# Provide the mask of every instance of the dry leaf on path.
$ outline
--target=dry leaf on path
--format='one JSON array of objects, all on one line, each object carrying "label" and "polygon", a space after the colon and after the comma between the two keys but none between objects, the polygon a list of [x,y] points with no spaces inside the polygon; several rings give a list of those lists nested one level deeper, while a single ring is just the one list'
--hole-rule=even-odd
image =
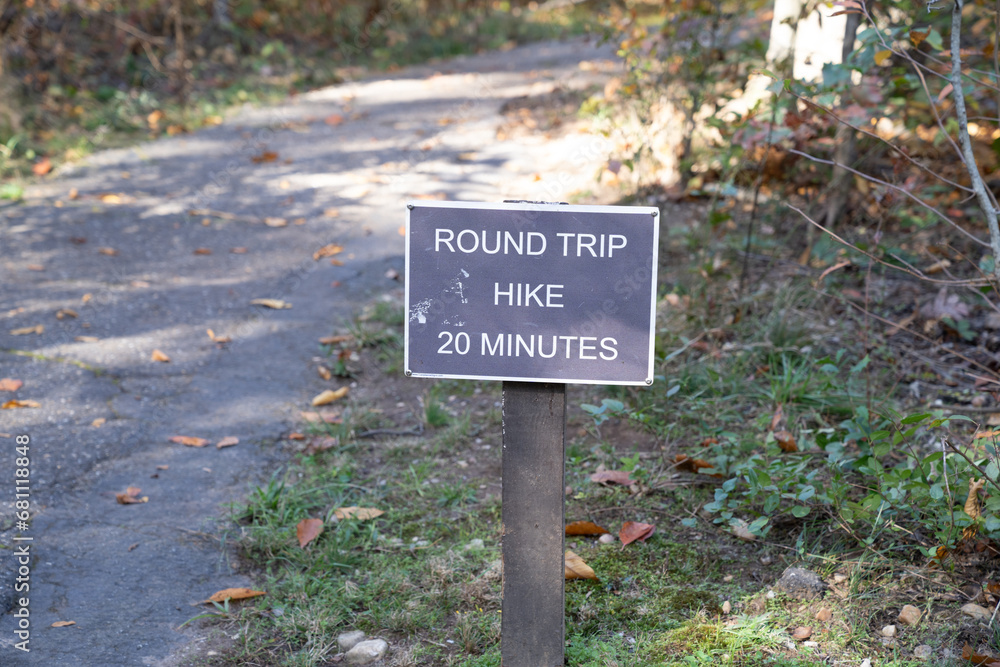
[{"label": "dry leaf on path", "polygon": [[333,515],[336,519],[341,520],[349,519],[366,520],[372,519],[382,515],[384,511],[374,508],[368,508],[352,506],[350,507],[343,507],[335,509]]},{"label": "dry leaf on path", "polygon": [[10,335],[14,336],[34,334],[42,334],[44,331],[44,325],[39,324],[32,326],[19,328],[10,330]]},{"label": "dry leaf on path", "polygon": [[342,418],[339,412],[330,410],[326,411],[300,411],[300,417],[306,421],[311,423],[320,422],[336,424],[342,423]]},{"label": "dry leaf on path", "polygon": [[296,532],[300,548],[304,548],[321,534],[323,530],[323,520],[314,518],[312,519],[304,519],[297,524]]},{"label": "dry leaf on path", "polygon": [[219,591],[208,598],[205,602],[214,602],[223,603],[227,600],[240,600],[247,599],[263,595],[267,595],[265,591],[258,591],[248,588],[228,588]]},{"label": "dry leaf on path", "polygon": [[56,621],[49,626],[56,628],[62,627],[67,627],[75,625],[77,623],[74,621]]},{"label": "dry leaf on path", "polygon": [[[683,454],[677,454],[675,457],[675,466],[676,470],[699,474],[702,469],[709,469],[714,468],[712,464],[704,460],[689,457]],[[712,477],[723,477],[719,472],[708,475]]]},{"label": "dry leaf on path", "polygon": [[41,404],[33,400],[23,400],[11,399],[1,405],[0,408],[4,409],[27,408],[39,408]]},{"label": "dry leaf on path", "polygon": [[264,225],[275,228],[285,227],[288,224],[287,219],[279,217],[264,217]]},{"label": "dry leaf on path", "polygon": [[962,651],[962,659],[969,662],[973,665],[988,667],[1000,667],[1000,660],[994,658],[990,656],[986,655],[977,654],[969,644],[964,644]]},{"label": "dry leaf on path", "polygon": [[100,254],[108,256],[117,256],[119,253],[119,251],[113,248],[109,247],[101,247],[96,251]]},{"label": "dry leaf on path", "polygon": [[312,399],[312,406],[316,407],[326,405],[340,399],[347,395],[349,391],[349,387],[345,385],[336,390],[325,390]]},{"label": "dry leaf on path", "polygon": [[234,436],[226,436],[216,443],[216,448],[219,449],[234,446],[239,443],[239,438]]},{"label": "dry leaf on path", "polygon": [[332,243],[323,246],[313,253],[313,259],[317,261],[323,258],[333,256],[343,252],[344,248],[340,244]]},{"label": "dry leaf on path", "polygon": [[339,438],[334,436],[319,436],[311,439],[309,443],[304,449],[304,453],[311,455],[319,452],[328,450],[333,448],[339,446]]},{"label": "dry leaf on path", "polygon": [[171,361],[170,357],[158,349],[154,349],[151,355],[151,360],[159,362],[166,363]]},{"label": "dry leaf on path", "polygon": [[754,541],[758,538],[754,533],[749,530],[749,524],[745,521],[741,519],[733,519],[730,525],[730,528],[734,536],[745,541]]},{"label": "dry leaf on path", "polygon": [[333,113],[329,115],[324,119],[324,123],[330,126],[338,126],[344,122],[344,117],[340,114]]},{"label": "dry leaf on path", "polygon": [[582,558],[572,551],[568,550],[564,554],[565,579],[598,579],[593,569],[584,562]]},{"label": "dry leaf on path", "polygon": [[644,541],[654,533],[655,529],[655,525],[638,522],[626,521],[620,530],[619,537],[623,547],[635,541]]},{"label": "dry leaf on path", "polygon": [[257,155],[251,156],[251,161],[255,164],[259,164],[273,162],[277,160],[278,156],[278,152],[269,151],[265,151]]},{"label": "dry leaf on path", "polygon": [[55,315],[57,319],[61,320],[67,317],[74,318],[78,318],[78,313],[72,309],[64,308],[57,310]]},{"label": "dry leaf on path", "polygon": [[29,270],[34,271],[41,272],[46,270],[44,265],[38,264],[29,264],[25,267]]},{"label": "dry leaf on path", "polygon": [[19,379],[6,378],[2,378],[0,381],[0,391],[7,391],[11,392],[16,391],[23,385],[23,381]]},{"label": "dry leaf on path", "polygon": [[799,641],[803,641],[809,638],[812,634],[812,628],[808,626],[798,626],[792,634],[792,638]]},{"label": "dry leaf on path", "polygon": [[212,250],[208,248],[202,247],[194,249],[193,254],[197,256],[206,256],[212,254]]},{"label": "dry leaf on path", "polygon": [[606,529],[590,521],[576,521],[566,525],[565,530],[565,535],[570,536],[591,536],[605,534],[611,532]]},{"label": "dry leaf on path", "polygon": [[106,421],[106,418],[100,417],[102,418],[97,418],[92,421],[92,427],[97,428],[101,427]]},{"label": "dry leaf on path", "polygon": [[274,309],[286,309],[293,308],[291,304],[280,299],[260,298],[250,300],[251,305],[259,305]]},{"label": "dry leaf on path", "polygon": [[208,444],[209,441],[203,438],[190,436],[179,436],[171,436],[168,441],[187,446],[200,448]]},{"label": "dry leaf on path", "polygon": [[39,161],[32,165],[32,172],[39,177],[47,174],[52,170],[52,163],[48,157],[44,157]]},{"label": "dry leaf on path", "polygon": [[325,345],[331,345],[339,343],[351,341],[354,335],[348,334],[343,335],[336,335],[332,336],[322,337],[318,339],[319,343]]},{"label": "dry leaf on path", "polygon": [[99,337],[89,336],[77,336],[73,339],[77,342],[91,343],[100,341]]},{"label": "dry leaf on path", "polygon": [[210,328],[206,330],[207,334],[213,342],[221,344],[229,343],[233,340],[230,336],[216,335],[214,331]]},{"label": "dry leaf on path", "polygon": [[332,372],[327,367],[322,365],[317,365],[317,372],[322,379],[327,380],[331,380],[332,376]]},{"label": "dry leaf on path", "polygon": [[614,483],[626,486],[631,485],[635,481],[630,478],[630,473],[623,471],[599,471],[590,475],[590,481],[597,483]]},{"label": "dry leaf on path", "polygon": [[137,487],[133,487],[127,487],[126,491],[121,493],[116,493],[116,499],[119,504],[138,504],[148,502],[148,497],[144,496],[140,497],[141,489]]}]

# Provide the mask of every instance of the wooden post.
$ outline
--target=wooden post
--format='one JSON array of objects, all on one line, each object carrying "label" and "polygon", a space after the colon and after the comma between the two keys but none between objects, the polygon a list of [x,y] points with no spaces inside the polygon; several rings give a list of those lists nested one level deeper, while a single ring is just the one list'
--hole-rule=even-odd
[{"label": "wooden post", "polygon": [[565,384],[504,381],[503,386],[502,523],[502,555],[503,561],[501,650],[503,667],[561,667],[564,663],[564,488]]}]

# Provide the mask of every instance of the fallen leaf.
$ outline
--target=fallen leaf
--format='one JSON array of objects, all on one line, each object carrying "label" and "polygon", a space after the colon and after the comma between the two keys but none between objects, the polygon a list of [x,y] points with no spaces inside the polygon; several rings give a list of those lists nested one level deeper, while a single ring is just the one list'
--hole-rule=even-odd
[{"label": "fallen leaf", "polygon": [[323,451],[339,446],[339,438],[334,436],[322,436],[312,438],[308,445],[304,448],[304,453],[311,455]]},{"label": "fallen leaf", "polygon": [[239,444],[239,438],[234,436],[226,436],[216,443],[216,448],[219,449],[233,446]]},{"label": "fallen leaf", "polygon": [[245,254],[248,252],[248,248],[244,247],[232,247],[229,252],[233,254]]},{"label": "fallen leaf", "polygon": [[97,428],[101,427],[106,421],[106,418],[101,417],[103,418],[97,418],[92,421],[92,427]]},{"label": "fallen leaf", "polygon": [[[705,460],[691,458],[683,454],[679,454],[675,456],[675,467],[677,470],[694,473],[700,473],[700,469],[710,469],[714,466]],[[722,477],[721,473],[714,473],[708,476],[715,477]]]},{"label": "fallen leaf", "polygon": [[630,473],[623,471],[598,471],[590,475],[590,481],[597,483],[613,483],[627,486],[635,482],[630,477]]},{"label": "fallen leaf", "polygon": [[324,217],[332,218],[336,218],[340,216],[340,211],[336,208],[326,208],[323,213]]},{"label": "fallen leaf", "polygon": [[623,547],[637,540],[643,542],[655,532],[655,525],[637,522],[625,521],[619,533],[619,538]]},{"label": "fallen leaf", "polygon": [[347,395],[350,389],[345,385],[336,390],[325,390],[312,399],[312,406],[316,407],[329,404]]},{"label": "fallen leaf", "polygon": [[10,335],[15,336],[21,335],[38,334],[42,334],[44,331],[44,325],[39,324],[33,326],[25,327],[14,329],[10,331]]},{"label": "fallen leaf", "polygon": [[990,430],[975,434],[972,439],[991,438],[996,436],[1000,436],[1000,430]]},{"label": "fallen leaf", "polygon": [[798,626],[792,634],[792,638],[799,641],[803,641],[807,639],[811,636],[812,632],[812,628],[808,626]]},{"label": "fallen leaf", "polygon": [[590,521],[576,521],[566,525],[565,530],[565,535],[570,536],[591,536],[605,534],[611,532],[606,529]]},{"label": "fallen leaf", "polygon": [[788,453],[793,453],[799,451],[794,436],[787,430],[774,432],[775,440],[782,451]]},{"label": "fallen leaf", "polygon": [[275,217],[264,217],[264,225],[275,228],[283,227],[287,226],[288,222],[285,218]]},{"label": "fallen leaf", "polygon": [[329,115],[324,119],[324,123],[330,126],[337,126],[343,123],[344,119],[342,115],[334,113],[334,114]]},{"label": "fallen leaf", "polygon": [[990,656],[986,655],[976,654],[974,650],[967,642],[963,647],[962,652],[962,659],[969,662],[973,665],[982,665],[986,667],[1000,667],[1000,661]]},{"label": "fallen leaf", "polygon": [[784,422],[783,406],[780,402],[776,408],[772,416],[770,426],[770,430],[775,430],[778,426]]},{"label": "fallen leaf", "polygon": [[77,623],[74,621],[58,621],[53,623],[52,623],[50,627],[58,628],[61,627],[66,627],[71,626]]},{"label": "fallen leaf", "polygon": [[200,247],[193,250],[193,254],[197,256],[206,256],[212,254],[212,250],[208,248]]},{"label": "fallen leaf", "polygon": [[99,195],[98,199],[103,203],[112,204],[118,204],[123,203],[124,199],[122,195],[114,193],[106,193]]},{"label": "fallen leaf", "polygon": [[322,337],[318,339],[320,344],[327,345],[331,345],[339,343],[346,342],[352,340],[353,336],[349,334],[344,335],[338,335],[332,336]]},{"label": "fallen leaf", "polygon": [[98,337],[90,336],[77,336],[73,339],[77,342],[83,342],[87,343],[94,342],[99,342],[100,339]]},{"label": "fallen leaf", "polygon": [[318,412],[314,411],[301,411],[300,414],[301,418],[310,423],[320,422],[331,423],[342,423],[342,419],[339,413],[335,411],[322,411]]},{"label": "fallen leaf", "polygon": [[730,528],[734,536],[745,541],[754,541],[758,538],[754,533],[749,530],[749,524],[745,521],[741,519],[733,519],[730,525]]},{"label": "fallen leaf", "polygon": [[322,365],[317,365],[317,371],[320,377],[325,380],[330,380],[332,377],[332,372],[327,367]]},{"label": "fallen leaf", "polygon": [[29,264],[25,267],[29,270],[36,271],[45,271],[45,266],[40,264]]},{"label": "fallen leaf", "polygon": [[170,362],[170,357],[158,349],[154,349],[151,355],[151,359],[155,361],[165,363]]},{"label": "fallen leaf", "polygon": [[78,318],[78,313],[72,309],[64,308],[57,311],[55,315],[57,319],[61,320],[67,317],[74,318]]},{"label": "fallen leaf", "polygon": [[341,253],[344,249],[342,246],[335,243],[331,243],[323,246],[314,252],[313,257],[314,261]]},{"label": "fallen leaf", "polygon": [[158,470],[168,470],[170,465],[162,464],[161,465],[157,465],[156,468]]},{"label": "fallen leaf", "polygon": [[292,307],[291,304],[279,299],[260,298],[250,300],[251,305],[259,305],[274,309],[288,309]]},{"label": "fallen leaf", "polygon": [[719,444],[719,440],[714,436],[710,436],[703,439],[700,443],[700,447],[708,447],[714,445]]},{"label": "fallen leaf", "polygon": [[148,114],[146,118],[148,126],[152,130],[156,130],[158,127],[159,121],[163,119],[165,114],[161,110],[157,109]]},{"label": "fallen leaf", "polygon": [[251,161],[255,164],[259,164],[273,162],[277,160],[278,156],[278,152],[269,151],[265,151],[257,155],[251,156]]},{"label": "fallen leaf", "polygon": [[100,254],[108,256],[116,256],[120,253],[116,249],[109,247],[101,247],[96,251]]},{"label": "fallen leaf", "polygon": [[6,378],[2,378],[0,381],[0,391],[9,391],[11,392],[16,391],[23,385],[23,381],[19,379]]},{"label": "fallen leaf", "polygon": [[298,432],[292,432],[286,437],[290,440],[304,440],[306,436],[302,433]]},{"label": "fallen leaf", "polygon": [[296,530],[298,540],[301,548],[304,548],[321,534],[323,530],[323,521],[320,519],[304,519],[298,523]]},{"label": "fallen leaf", "polygon": [[969,480],[969,490],[966,502],[964,506],[964,512],[973,519],[978,518],[981,514],[981,510],[979,504],[978,491],[982,489],[985,483],[985,478],[978,480],[971,478]]},{"label": "fallen leaf", "polygon": [[32,172],[39,177],[47,174],[52,170],[52,163],[48,157],[44,157],[32,166]]},{"label": "fallen leaf", "polygon": [[4,409],[27,408],[39,408],[41,404],[33,400],[23,400],[11,399],[4,403],[0,407],[0,408]]},{"label": "fallen leaf", "polygon": [[214,331],[210,328],[206,330],[207,334],[213,342],[222,344],[231,342],[231,336],[224,336],[216,335]]},{"label": "fallen leaf", "polygon": [[584,562],[582,558],[572,551],[567,550],[564,555],[565,579],[598,579],[593,569]]},{"label": "fallen leaf", "polygon": [[364,520],[372,519],[382,515],[384,511],[377,509],[352,506],[350,507],[343,507],[335,509],[333,516],[339,520],[351,519]]},{"label": "fallen leaf", "polygon": [[267,594],[263,591],[258,591],[248,588],[228,588],[217,592],[208,598],[205,602],[215,602],[222,603],[228,600],[240,600],[247,599]]},{"label": "fallen leaf", "polygon": [[886,61],[890,59],[892,55],[892,51],[888,50],[881,50],[874,54],[874,60],[875,64],[879,66],[883,65]]},{"label": "fallen leaf", "polygon": [[816,620],[822,622],[829,622],[832,618],[832,611],[828,608],[823,607],[817,612],[815,616]]},{"label": "fallen leaf", "polygon": [[138,504],[148,502],[148,497],[144,496],[140,497],[141,489],[137,487],[133,487],[127,487],[126,491],[121,493],[116,493],[116,499],[119,504]]},{"label": "fallen leaf", "polygon": [[204,447],[209,441],[203,438],[191,436],[171,436],[168,441],[192,447]]}]

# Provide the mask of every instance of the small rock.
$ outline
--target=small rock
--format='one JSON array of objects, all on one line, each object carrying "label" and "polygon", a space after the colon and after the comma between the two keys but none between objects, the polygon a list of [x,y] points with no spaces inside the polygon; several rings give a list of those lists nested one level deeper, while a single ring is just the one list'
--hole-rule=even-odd
[{"label": "small rock", "polygon": [[865,658],[861,664],[860,667],[871,667],[871,662],[869,658]]},{"label": "small rock", "polygon": [[913,653],[915,659],[922,660],[927,660],[932,657],[933,651],[932,647],[928,645],[920,645],[915,647]]},{"label": "small rock", "polygon": [[346,652],[350,650],[359,643],[365,640],[366,637],[365,632],[358,630],[338,634],[337,642],[340,652]]},{"label": "small rock", "polygon": [[385,654],[388,649],[388,643],[382,639],[374,639],[360,642],[353,647],[344,656],[347,663],[351,664],[362,665],[369,664],[381,659]]},{"label": "small rock", "polygon": [[894,648],[896,645],[896,638],[882,637],[881,636],[880,641],[883,646],[889,648]]},{"label": "small rock", "polygon": [[762,557],[761,556],[760,561],[762,565],[769,565],[773,562],[773,558],[769,555],[766,555]]},{"label": "small rock", "polygon": [[988,609],[974,603],[968,603],[961,608],[961,611],[975,619],[980,620],[990,619],[993,613]]},{"label": "small rock", "polygon": [[564,492],[565,496],[572,496],[574,491],[573,487],[571,486],[566,486]]},{"label": "small rock", "polygon": [[772,590],[769,590],[766,595],[767,600],[768,599],[773,599],[776,597],[776,593]]},{"label": "small rock", "polygon": [[805,647],[812,648],[819,648],[820,644],[818,642],[809,640],[811,641],[806,641],[801,644]]},{"label": "small rock", "polygon": [[824,622],[829,622],[832,618],[832,611],[826,607],[822,608],[816,613],[815,618],[817,621]]},{"label": "small rock", "polygon": [[464,550],[480,550],[485,548],[484,541],[479,538],[475,538],[465,545]]},{"label": "small rock", "polygon": [[730,601],[726,600],[723,604],[722,606],[722,610],[723,614],[727,614],[728,615],[732,610],[732,606]]},{"label": "small rock", "polygon": [[784,572],[779,580],[774,586],[775,591],[784,593],[790,597],[800,600],[809,600],[822,597],[828,586],[816,573],[803,568],[789,567]]},{"label": "small rock", "polygon": [[616,538],[612,534],[608,533],[603,533],[598,539],[599,543],[606,545],[608,544],[612,544],[616,542]]},{"label": "small rock", "polygon": [[910,605],[905,605],[897,618],[898,622],[903,625],[912,626],[918,624],[922,615],[921,611],[917,607]]},{"label": "small rock", "polygon": [[811,636],[812,632],[812,628],[808,626],[801,626],[796,628],[792,635],[793,639],[800,641],[807,639]]},{"label": "small rock", "polygon": [[841,573],[835,573],[833,578],[834,584],[838,584],[842,583],[847,580],[847,576]]},{"label": "small rock", "polygon": [[727,575],[723,577],[723,582],[728,583],[732,581],[734,577],[732,576],[734,575]]},{"label": "small rock", "polygon": [[897,633],[897,629],[895,625],[887,625],[882,628],[881,634],[885,637],[895,637]]}]

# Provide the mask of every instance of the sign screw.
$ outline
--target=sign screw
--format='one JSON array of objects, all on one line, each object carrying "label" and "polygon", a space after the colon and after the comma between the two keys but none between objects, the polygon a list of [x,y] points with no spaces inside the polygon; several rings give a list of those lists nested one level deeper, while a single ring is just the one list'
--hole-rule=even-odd
[{"label": "sign screw", "polygon": [[406,377],[407,376],[408,377],[412,376],[412,372],[410,369],[406,369],[404,373]]},{"label": "sign screw", "polygon": [[658,211],[654,211],[656,210],[652,211],[651,212],[651,216],[655,218],[658,214]]},{"label": "sign screw", "polygon": [[407,205],[408,210],[412,210],[416,207],[412,204],[407,204]]},{"label": "sign screw", "polygon": [[653,381],[650,377],[645,380],[645,384],[648,385],[652,385]]}]

